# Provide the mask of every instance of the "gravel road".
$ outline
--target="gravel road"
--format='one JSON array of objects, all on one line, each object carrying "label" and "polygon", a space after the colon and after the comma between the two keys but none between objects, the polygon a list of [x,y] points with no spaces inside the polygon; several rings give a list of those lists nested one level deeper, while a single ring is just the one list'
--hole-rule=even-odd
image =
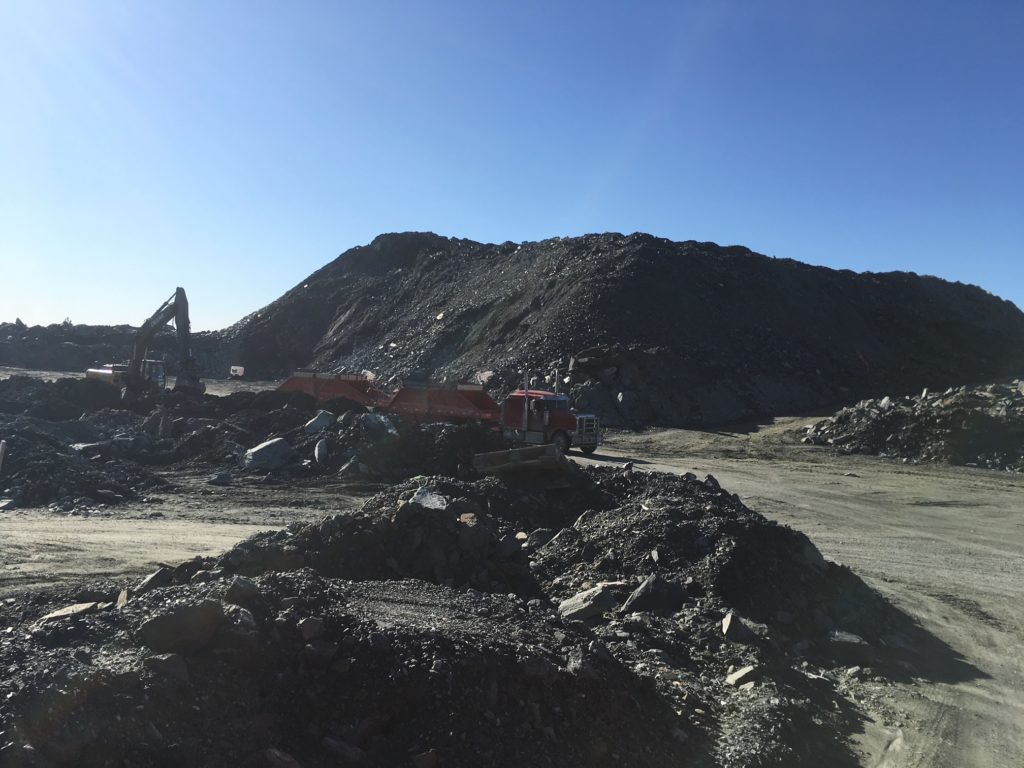
[{"label": "gravel road", "polygon": [[868,702],[876,717],[856,739],[863,766],[1014,767],[1024,764],[1024,491],[1024,477],[1010,473],[939,466],[912,466],[878,458],[832,456],[826,449],[798,445],[792,431],[813,419],[794,417],[744,431],[705,432],[669,430],[611,436],[596,461],[634,460],[639,468],[713,475],[727,488],[739,494],[745,503],[771,518],[806,532],[825,555],[845,563],[919,623],[937,641],[926,655],[929,667],[911,671],[911,681],[883,689]]}]

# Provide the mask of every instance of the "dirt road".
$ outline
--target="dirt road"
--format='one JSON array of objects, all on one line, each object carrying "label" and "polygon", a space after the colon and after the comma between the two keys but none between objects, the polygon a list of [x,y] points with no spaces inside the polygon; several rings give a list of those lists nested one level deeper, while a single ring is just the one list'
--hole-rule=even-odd
[{"label": "dirt road", "polygon": [[0,599],[22,591],[75,583],[95,577],[118,577],[148,573],[160,563],[176,563],[200,555],[217,555],[255,532],[282,528],[293,522],[315,519],[361,504],[365,495],[353,496],[350,487],[340,488],[330,484],[299,488],[242,480],[227,488],[208,485],[209,473],[198,471],[189,474],[173,473],[174,487],[142,502],[134,502],[86,516],[37,509],[0,511]]},{"label": "dirt road", "polygon": [[864,766],[996,766],[1015,767],[1024,764],[1024,482],[1020,475],[957,468],[909,466],[871,457],[833,457],[823,449],[799,445],[789,431],[808,419],[784,419],[750,432],[701,432],[674,430],[614,436],[599,452],[605,461],[635,460],[638,468],[714,475],[726,488],[739,494],[747,505],[776,520],[807,532],[825,555],[845,563],[937,638],[943,651],[924,655],[920,669],[912,670],[912,682],[867,691],[866,707],[877,716],[857,739]]}]

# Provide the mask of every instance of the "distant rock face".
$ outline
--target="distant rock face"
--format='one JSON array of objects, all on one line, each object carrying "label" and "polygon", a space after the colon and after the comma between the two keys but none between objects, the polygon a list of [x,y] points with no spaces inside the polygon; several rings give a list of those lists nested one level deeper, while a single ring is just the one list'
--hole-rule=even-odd
[{"label": "distant rock face", "polygon": [[[27,326],[19,320],[12,323],[0,322],[0,365],[40,370],[79,372],[108,363],[123,363],[130,355],[138,328],[128,325],[106,326],[63,323],[44,326]],[[229,343],[224,342],[217,333],[203,332],[192,335],[192,352],[205,375],[222,377],[227,375],[234,353]],[[177,333],[169,326],[155,335],[149,352],[150,356],[159,359],[166,359],[168,374],[177,374]]]},{"label": "distant rock face", "polygon": [[537,384],[569,391],[577,407],[621,425],[699,425],[804,410],[886,392],[914,391],[1016,374],[1024,364],[1024,314],[1012,304],[975,287],[907,273],[857,274],[758,255],[744,248],[694,242],[673,242],[642,234],[608,234],[494,246],[422,233],[380,235],[370,245],[349,250],[268,306],[220,334],[253,377],[274,377],[308,364],[325,370],[374,371],[383,380],[424,374],[451,381],[485,373],[488,386],[501,392],[521,383],[524,368],[537,377]]}]

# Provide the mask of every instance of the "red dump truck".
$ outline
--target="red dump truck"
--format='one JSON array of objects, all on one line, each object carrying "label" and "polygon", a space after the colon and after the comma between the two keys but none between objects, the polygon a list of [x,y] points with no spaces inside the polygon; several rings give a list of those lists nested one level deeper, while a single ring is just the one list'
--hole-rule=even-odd
[{"label": "red dump truck", "polygon": [[442,387],[428,384],[406,383],[392,393],[379,388],[371,377],[358,374],[326,374],[303,369],[287,379],[278,388],[283,391],[301,391],[312,395],[322,402],[343,398],[376,411],[391,414],[418,421],[482,422],[500,428],[511,442],[530,445],[556,445],[564,453],[574,446],[586,454],[594,453],[601,440],[600,424],[596,415],[576,413],[570,406],[567,396],[544,390],[515,390],[499,405],[480,385],[459,384],[454,387]]}]

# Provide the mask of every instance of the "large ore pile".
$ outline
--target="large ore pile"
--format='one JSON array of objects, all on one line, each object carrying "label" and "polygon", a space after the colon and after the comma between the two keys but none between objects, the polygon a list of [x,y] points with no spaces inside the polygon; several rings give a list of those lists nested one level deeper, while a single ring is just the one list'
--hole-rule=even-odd
[{"label": "large ore pile", "polygon": [[351,249],[263,309],[221,333],[253,376],[274,377],[308,364],[324,370],[375,371],[385,380],[415,374],[460,380],[475,375],[499,391],[519,384],[523,368],[554,384],[555,373],[580,410],[597,412],[609,423],[635,426],[715,424],[747,417],[797,412],[889,391],[915,391],[925,386],[1019,375],[1024,352],[1024,312],[976,287],[906,273],[858,274],[765,257],[742,248],[695,242],[673,242],[642,234],[611,234],[492,245],[422,233],[382,235],[367,246]]},{"label": "large ore pile", "polygon": [[842,453],[857,453],[883,456],[911,461],[942,461],[954,464],[1024,472],[1024,380],[1015,380],[1010,382],[976,387],[961,386],[940,392],[925,390],[919,395],[899,398],[887,397],[863,401],[839,411],[832,417],[808,426],[803,441],[816,445],[829,446]]},{"label": "large ore pile", "polygon": [[767,521],[709,479],[609,470],[578,471],[566,488],[545,492],[512,488],[494,481],[418,477],[372,497],[362,510],[246,540],[221,556],[165,567],[127,588],[107,584],[0,608],[9,631],[0,637],[0,684],[11,694],[0,700],[0,766],[214,765],[275,766],[508,766],[819,765],[857,720],[831,686],[882,663],[879,649],[912,647],[892,609],[843,567],[824,560],[805,536]]}]

